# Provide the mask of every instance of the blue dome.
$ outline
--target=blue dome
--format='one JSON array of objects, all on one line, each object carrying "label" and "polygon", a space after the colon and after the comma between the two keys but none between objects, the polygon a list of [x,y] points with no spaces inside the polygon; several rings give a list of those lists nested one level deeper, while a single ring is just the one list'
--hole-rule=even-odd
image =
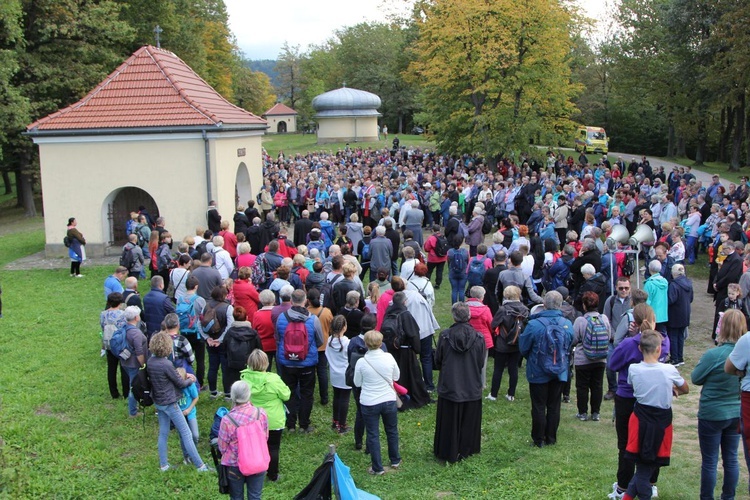
[{"label": "blue dome", "polygon": [[373,93],[351,88],[342,87],[322,94],[315,97],[312,102],[312,106],[319,116],[378,116],[377,108],[381,106],[381,101],[379,97]]}]

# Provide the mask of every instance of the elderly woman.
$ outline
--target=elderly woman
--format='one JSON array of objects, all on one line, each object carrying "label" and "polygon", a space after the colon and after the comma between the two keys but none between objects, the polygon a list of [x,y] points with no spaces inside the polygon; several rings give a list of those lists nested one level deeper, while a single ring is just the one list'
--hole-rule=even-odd
[{"label": "elderly woman", "polygon": [[[234,305],[243,307],[246,311],[247,317],[247,321],[253,323],[254,317],[259,308],[260,302],[259,293],[255,286],[250,279],[252,272],[251,268],[246,266],[239,267],[238,278],[234,281],[233,286]],[[249,253],[245,255],[253,255]]]},{"label": "elderly woman", "polygon": [[483,303],[485,295],[485,288],[481,286],[472,286],[469,291],[469,297],[466,302],[471,314],[470,325],[483,336],[486,346],[485,356],[482,371],[482,387],[486,389],[486,372],[488,353],[493,346],[493,339],[491,331],[491,325],[493,316],[489,307]]},{"label": "elderly woman", "polygon": [[468,225],[468,237],[466,238],[466,242],[469,246],[469,253],[472,258],[477,254],[477,246],[484,240],[484,236],[482,232],[482,229],[484,221],[483,209],[480,207],[474,207],[472,214],[472,218]]},{"label": "elderly woman", "polygon": [[240,500],[244,498],[243,492],[247,487],[247,500],[260,500],[266,471],[248,476],[244,476],[239,469],[239,444],[237,436],[238,427],[259,419],[268,436],[269,421],[265,409],[255,407],[250,403],[252,391],[250,386],[245,380],[238,380],[232,385],[230,391],[233,408],[222,418],[218,438],[218,446],[222,456],[221,463],[228,468],[229,490],[231,500]]},{"label": "elderly woman", "polygon": [[733,374],[725,373],[725,366],[731,364],[728,359],[738,341],[747,329],[744,315],[738,310],[729,310],[724,314],[718,339],[719,346],[706,351],[691,374],[692,383],[703,386],[700,398],[698,414],[698,435],[702,458],[700,498],[713,498],[716,482],[719,451],[721,450],[723,469],[723,484],[721,498],[734,498],[739,478],[739,469],[737,451],[740,438],[739,430],[740,401],[737,397],[736,383]]},{"label": "elderly woman", "polygon": [[85,248],[86,240],[77,228],[77,220],[72,216],[68,221],[66,236],[68,243],[69,257],[71,261],[70,272],[70,276],[83,277],[80,273],[80,268],[81,264],[86,258]]},{"label": "elderly woman", "polygon": [[107,359],[107,376],[110,393],[113,399],[119,399],[120,395],[117,384],[117,371],[119,366],[123,398],[127,399],[129,392],[129,379],[126,370],[120,365],[119,358],[111,353],[108,344],[109,340],[114,332],[125,325],[124,311],[120,307],[124,302],[123,295],[118,292],[108,294],[106,308],[100,315],[100,325],[102,329],[103,344],[102,347],[105,350]]},{"label": "elderly woman", "polygon": [[482,398],[482,367],[485,361],[486,347],[483,337],[469,323],[472,315],[467,304],[459,302],[452,305],[452,313],[454,324],[440,334],[434,362],[440,371],[437,390],[438,394],[436,424],[433,451],[435,456],[440,460],[455,462],[479,452],[481,444]]},{"label": "elderly woman", "polygon": [[264,351],[257,349],[251,352],[247,361],[247,368],[241,372],[241,379],[250,385],[252,395],[251,400],[254,405],[265,410],[268,417],[268,445],[270,460],[267,476],[270,481],[277,481],[279,476],[279,456],[281,439],[286,420],[284,402],[289,400],[291,394],[289,388],[276,373],[268,371],[269,365],[269,359]]},{"label": "elderly woman", "polygon": [[406,290],[414,290],[420,293],[432,308],[435,306],[435,290],[428,277],[428,266],[423,263],[416,263],[414,267],[414,274],[407,282]]},{"label": "elderly woman", "polygon": [[354,385],[361,388],[359,403],[366,430],[366,444],[371,457],[371,466],[368,471],[371,475],[383,475],[385,471],[382,464],[379,434],[379,422],[382,417],[387,438],[388,454],[392,468],[398,468],[402,460],[399,452],[398,415],[396,400],[397,396],[393,383],[400,378],[399,367],[392,355],[381,350],[383,339],[381,332],[371,330],[364,334],[364,341],[367,351],[361,359],[356,363],[354,373]]},{"label": "elderly woman", "polygon": [[168,359],[173,353],[173,340],[167,332],[160,332],[153,335],[149,344],[149,349],[153,356],[148,360],[147,369],[151,384],[151,394],[155,407],[158,412],[159,428],[158,443],[158,451],[161,471],[168,471],[171,467],[168,462],[167,445],[171,422],[179,434],[183,453],[196,468],[200,472],[205,472],[210,470],[204,463],[197,451],[190,428],[178,404],[179,400],[182,396],[182,389],[196,382],[195,375],[189,374],[183,379],[177,372],[172,362]]},{"label": "elderly woman", "polygon": [[249,242],[245,241],[239,243],[237,249],[236,268],[240,269],[243,267],[252,267],[257,257],[251,253],[251,247]]}]

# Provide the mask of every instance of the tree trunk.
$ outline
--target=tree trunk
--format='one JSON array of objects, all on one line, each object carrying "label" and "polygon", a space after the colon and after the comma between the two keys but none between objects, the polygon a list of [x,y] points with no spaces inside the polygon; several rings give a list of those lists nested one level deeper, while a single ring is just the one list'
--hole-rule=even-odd
[{"label": "tree trunk", "polygon": [[686,141],[684,135],[679,135],[677,141],[677,149],[676,156],[682,158],[683,158],[687,157],[686,148]]},{"label": "tree trunk", "polygon": [[5,188],[4,195],[8,195],[12,194],[12,186],[10,177],[9,172],[8,170],[2,170],[2,176]]},{"label": "tree trunk", "polygon": [[31,175],[23,173],[21,176],[21,184],[18,191],[23,191],[24,210],[27,217],[34,217],[38,214],[35,206],[33,192],[33,181]]},{"label": "tree trunk", "polygon": [[673,121],[672,121],[671,116],[669,120],[668,131],[667,157],[672,158],[674,157],[675,143],[675,130]]},{"label": "tree trunk", "polygon": [[16,189],[16,208],[24,208],[24,199],[23,201],[24,193],[20,188],[21,184],[21,171],[19,167],[18,169],[14,170]]},{"label": "tree trunk", "polygon": [[728,107],[724,110],[722,110],[722,116],[726,117],[719,144],[718,161],[726,163],[727,161],[727,147],[734,125],[734,114],[731,107]]},{"label": "tree trunk", "polygon": [[403,115],[404,114],[400,113],[398,115],[398,128],[399,134],[404,134],[403,125]]},{"label": "tree trunk", "polygon": [[744,132],[743,124],[745,123],[745,97],[743,92],[740,98],[738,105],[734,108],[735,116],[735,123],[734,132],[732,138],[732,151],[729,169],[729,171],[735,172],[739,171],[742,165],[741,156],[741,149]]},{"label": "tree trunk", "polygon": [[697,142],[694,166],[704,166],[706,147],[707,140],[706,127],[706,118],[702,115],[698,117],[697,128]]}]

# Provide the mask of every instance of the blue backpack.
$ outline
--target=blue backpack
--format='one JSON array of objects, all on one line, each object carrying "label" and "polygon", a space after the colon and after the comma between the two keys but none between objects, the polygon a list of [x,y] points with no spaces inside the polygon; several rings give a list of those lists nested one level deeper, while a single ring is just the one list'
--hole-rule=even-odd
[{"label": "blue backpack", "polygon": [[540,336],[538,353],[537,364],[545,374],[552,376],[558,376],[569,369],[569,351],[570,344],[569,325],[561,325],[546,318],[536,318],[543,324],[545,332]]},{"label": "blue backpack", "polygon": [[363,246],[361,254],[361,262],[369,262],[371,259],[371,257],[370,242],[363,242]]},{"label": "blue backpack", "polygon": [[193,294],[189,298],[185,297],[181,298],[176,307],[176,313],[178,316],[180,324],[180,333],[185,334],[194,334],[198,332],[200,322],[198,316],[195,311],[195,302],[197,298],[197,294]]},{"label": "blue backpack", "polygon": [[322,257],[326,257],[327,253],[326,251],[326,247],[325,243],[321,240],[312,240],[307,244],[308,252],[308,254],[310,249],[316,249],[320,252],[320,256]]},{"label": "blue backpack", "polygon": [[131,355],[134,348],[128,344],[126,336],[128,324],[127,324],[117,329],[113,334],[109,342],[110,352],[115,356],[123,360],[127,360]]},{"label": "blue backpack", "polygon": [[469,262],[468,274],[467,279],[469,286],[481,286],[483,282],[483,278],[486,270],[484,259],[480,259],[475,257]]},{"label": "blue backpack", "polygon": [[456,273],[461,273],[465,272],[466,266],[466,261],[464,257],[464,253],[459,249],[454,249],[449,263],[449,271]]}]

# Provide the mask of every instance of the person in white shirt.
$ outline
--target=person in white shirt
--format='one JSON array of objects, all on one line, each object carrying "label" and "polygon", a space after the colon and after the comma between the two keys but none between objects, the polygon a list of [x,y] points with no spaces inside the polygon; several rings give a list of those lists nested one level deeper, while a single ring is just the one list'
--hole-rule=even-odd
[{"label": "person in white shirt", "polygon": [[215,236],[212,241],[214,247],[211,251],[215,257],[215,267],[220,273],[222,280],[227,280],[234,269],[234,264],[228,252],[223,249],[224,239],[222,236]]},{"label": "person in white shirt", "polygon": [[331,385],[333,386],[332,429],[342,434],[349,432],[347,424],[347,417],[349,406],[351,387],[346,384],[345,375],[348,364],[348,349],[349,339],[345,334],[347,330],[347,322],[345,317],[341,315],[336,315],[331,322],[329,337],[325,350],[329,368]]},{"label": "person in white shirt", "polygon": [[382,418],[387,437],[388,453],[392,468],[398,468],[401,462],[401,457],[399,453],[398,419],[396,402],[397,396],[393,383],[400,378],[400,371],[397,363],[391,354],[381,351],[383,337],[381,333],[375,330],[371,330],[364,334],[364,339],[368,352],[356,363],[354,375],[354,383],[357,387],[361,387],[360,406],[365,425],[367,437],[366,443],[371,457],[372,466],[367,470],[372,475],[383,475],[385,471],[382,464],[379,434],[379,423]]}]

